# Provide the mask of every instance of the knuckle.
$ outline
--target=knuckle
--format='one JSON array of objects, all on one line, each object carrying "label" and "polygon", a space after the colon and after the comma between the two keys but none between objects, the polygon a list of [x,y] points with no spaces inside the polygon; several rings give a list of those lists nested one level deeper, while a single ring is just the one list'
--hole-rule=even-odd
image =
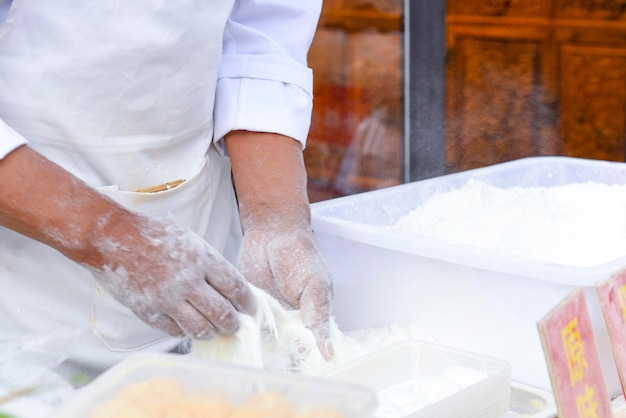
[{"label": "knuckle", "polygon": [[216,335],[216,331],[215,330],[212,326],[208,325],[196,331],[191,337],[197,340],[208,340],[212,338]]},{"label": "knuckle", "polygon": [[224,313],[221,318],[217,321],[216,326],[220,335],[231,335],[237,332],[239,328],[239,319],[237,314],[231,311]]}]

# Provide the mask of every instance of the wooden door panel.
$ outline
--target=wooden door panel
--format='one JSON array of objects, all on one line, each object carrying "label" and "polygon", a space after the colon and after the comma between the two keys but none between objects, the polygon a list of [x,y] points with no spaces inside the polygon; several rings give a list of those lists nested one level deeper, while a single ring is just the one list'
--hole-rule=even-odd
[{"label": "wooden door panel", "polygon": [[457,27],[453,32],[455,39],[449,40],[447,86],[447,113],[446,117],[447,143],[447,160],[450,171],[465,170],[495,163],[554,151],[553,135],[546,135],[542,121],[553,119],[553,110],[547,101],[550,95],[542,77],[546,32],[541,28],[532,28],[517,32],[517,38],[511,38],[509,29],[504,27],[493,27],[478,33]]},{"label": "wooden door panel", "polygon": [[563,139],[562,144],[562,154],[570,156],[609,160],[624,161],[626,130],[626,48],[612,48],[564,45],[561,54],[561,110]]},{"label": "wooden door panel", "polygon": [[590,20],[591,19],[626,19],[626,0],[554,0],[555,5],[555,9],[554,13],[556,18],[570,18]]},{"label": "wooden door panel", "polygon": [[557,0],[547,1],[502,0],[479,1],[449,0],[446,20],[448,36],[446,142],[449,171],[456,171],[533,155],[563,155],[606,160],[624,161],[626,150],[626,0]]},{"label": "wooden door panel", "polygon": [[540,16],[547,17],[550,13],[550,2],[543,0],[499,0],[477,1],[465,1],[461,0],[457,1],[448,1],[448,15],[500,16]]}]

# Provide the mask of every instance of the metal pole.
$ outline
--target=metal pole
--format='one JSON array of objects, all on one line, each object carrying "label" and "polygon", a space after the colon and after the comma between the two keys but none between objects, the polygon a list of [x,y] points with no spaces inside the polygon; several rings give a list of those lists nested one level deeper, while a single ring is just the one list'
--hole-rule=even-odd
[{"label": "metal pole", "polygon": [[405,183],[444,174],[446,170],[445,149],[445,59],[446,55],[445,30],[446,0],[405,0],[404,7],[404,138],[403,160],[404,166],[403,176]]}]

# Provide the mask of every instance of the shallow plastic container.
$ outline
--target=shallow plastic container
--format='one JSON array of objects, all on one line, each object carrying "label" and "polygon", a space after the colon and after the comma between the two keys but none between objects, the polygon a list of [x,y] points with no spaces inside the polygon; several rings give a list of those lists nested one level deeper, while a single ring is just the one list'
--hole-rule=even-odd
[{"label": "shallow plastic container", "polygon": [[512,364],[512,380],[539,389],[552,390],[537,328],[538,321],[579,285],[585,290],[609,392],[614,395],[620,393],[620,387],[594,285],[626,265],[626,256],[601,265],[581,268],[518,257],[510,257],[470,245],[458,245],[387,228],[434,194],[458,188],[471,179],[480,179],[491,185],[504,188],[566,185],[575,182],[596,181],[608,184],[626,184],[626,164],[565,157],[531,157],[364,193],[319,202],[312,205],[312,224],[321,249],[333,274],[335,287],[334,314],[341,329],[351,330],[394,323],[414,323],[441,344],[505,360]]},{"label": "shallow plastic container", "polygon": [[334,382],[327,379],[306,377],[284,372],[270,371],[240,366],[228,363],[216,362],[180,355],[157,353],[144,353],[133,355],[114,366],[78,392],[76,396],[68,401],[53,417],[58,418],[88,418],[97,406],[106,402],[121,390],[131,384],[159,377],[171,377],[182,383],[186,392],[226,396],[234,405],[240,405],[252,395],[274,392],[282,393],[297,410],[307,407],[328,407],[340,413],[346,418],[355,418],[370,417],[377,405],[375,393],[367,387],[343,382]]},{"label": "shallow plastic container", "polygon": [[374,417],[389,418],[428,418],[435,417],[458,418],[500,418],[509,411],[511,393],[510,378],[510,365],[504,361],[435,344],[413,340],[397,343],[357,359],[327,374],[332,379],[365,385],[376,391],[379,397],[379,409],[374,413]]}]

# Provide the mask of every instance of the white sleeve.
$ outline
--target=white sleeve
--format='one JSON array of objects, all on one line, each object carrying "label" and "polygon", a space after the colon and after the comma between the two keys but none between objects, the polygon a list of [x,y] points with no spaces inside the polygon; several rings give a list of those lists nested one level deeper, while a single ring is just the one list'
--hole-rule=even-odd
[{"label": "white sleeve", "polygon": [[12,151],[22,145],[27,144],[27,140],[25,138],[10,127],[0,119],[0,159],[2,159]]},{"label": "white sleeve", "polygon": [[224,153],[222,137],[232,130],[243,130],[278,133],[297,139],[304,148],[311,121],[313,74],[307,63],[307,56],[321,12],[322,0],[237,0],[225,28],[222,60],[218,77],[214,117],[214,137],[219,150]]},{"label": "white sleeve", "polygon": [[[18,147],[27,143],[26,139],[16,132],[0,119],[0,159],[2,159],[12,151]],[[0,25],[4,22],[10,6],[10,1],[6,0],[0,0]]]}]

